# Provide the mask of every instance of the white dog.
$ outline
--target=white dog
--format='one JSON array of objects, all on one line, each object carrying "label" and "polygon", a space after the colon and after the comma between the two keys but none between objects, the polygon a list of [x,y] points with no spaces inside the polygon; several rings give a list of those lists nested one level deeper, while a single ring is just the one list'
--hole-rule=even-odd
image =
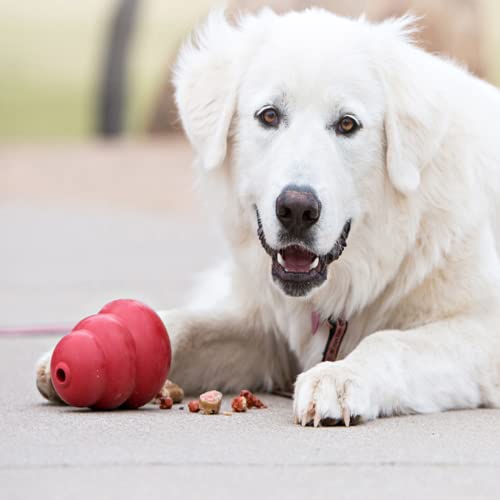
[{"label": "white dog", "polygon": [[[208,275],[197,298],[185,309],[161,313],[173,340],[174,358],[170,377],[190,392],[211,388],[226,390],[285,388],[297,376],[293,409],[296,421],[303,425],[373,419],[379,416],[500,405],[500,274],[495,225],[500,197],[500,93],[450,62],[423,52],[411,44],[411,19],[394,20],[375,25],[363,20],[343,19],[320,9],[279,16],[268,10],[242,17],[234,27],[217,11],[180,54],[176,75],[177,100],[182,122],[197,155],[197,167],[212,202],[211,209],[222,220],[232,251],[232,260]],[[46,357],[39,368],[39,385],[46,394],[51,394]]]}]

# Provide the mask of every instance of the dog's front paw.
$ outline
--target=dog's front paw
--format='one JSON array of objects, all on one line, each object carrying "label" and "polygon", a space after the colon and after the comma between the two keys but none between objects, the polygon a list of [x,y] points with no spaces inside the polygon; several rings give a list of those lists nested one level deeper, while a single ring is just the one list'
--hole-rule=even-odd
[{"label": "dog's front paw", "polygon": [[378,412],[375,402],[376,395],[369,389],[370,381],[363,378],[357,369],[351,366],[345,361],[337,362],[324,362],[303,373],[297,378],[294,397],[294,416],[295,422],[303,426],[312,424],[316,427],[320,425],[330,425],[343,424],[347,426],[358,421],[369,420],[376,417]]}]

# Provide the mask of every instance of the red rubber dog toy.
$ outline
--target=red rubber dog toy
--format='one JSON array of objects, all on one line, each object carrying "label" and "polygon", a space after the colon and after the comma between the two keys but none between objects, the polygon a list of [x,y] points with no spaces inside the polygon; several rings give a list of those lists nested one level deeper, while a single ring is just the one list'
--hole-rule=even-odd
[{"label": "red rubber dog toy", "polygon": [[62,338],[54,350],[51,361],[51,376],[54,387],[61,399],[70,405],[78,407],[90,407],[94,409],[137,408],[152,400],[162,387],[167,378],[171,362],[171,348],[167,330],[158,315],[149,307],[135,300],[122,299],[106,304],[99,313],[88,317],[79,322],[68,335]]}]

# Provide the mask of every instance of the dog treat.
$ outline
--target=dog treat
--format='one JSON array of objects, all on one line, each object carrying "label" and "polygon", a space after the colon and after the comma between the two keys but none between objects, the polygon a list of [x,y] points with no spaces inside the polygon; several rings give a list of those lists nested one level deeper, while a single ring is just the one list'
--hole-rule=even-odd
[{"label": "dog treat", "polygon": [[188,403],[188,408],[190,412],[195,413],[199,412],[200,410],[200,408],[199,401],[195,400],[193,400]]},{"label": "dog treat", "polygon": [[260,399],[254,396],[253,403],[255,408],[260,409],[266,409],[267,407]]},{"label": "dog treat", "polygon": [[184,392],[182,388],[173,382],[168,379],[163,386],[160,391],[155,397],[153,401],[154,403],[158,404],[161,398],[171,397],[176,404],[181,403],[184,397]]},{"label": "dog treat", "polygon": [[250,409],[254,407],[258,409],[265,408],[267,408],[267,406],[249,390],[241,390],[240,393],[240,397],[242,397],[246,400],[247,408]]},{"label": "dog treat", "polygon": [[234,398],[233,399],[231,405],[233,411],[238,413],[247,411],[248,404],[246,398],[240,395]]},{"label": "dog treat", "polygon": [[200,395],[199,400],[199,404],[204,413],[208,415],[213,414],[218,414],[220,410],[223,395],[219,391],[211,390]]},{"label": "dog treat", "polygon": [[233,412],[229,411],[224,411],[223,414],[225,416],[232,416],[233,414]]},{"label": "dog treat", "polygon": [[166,397],[164,397],[160,398],[160,409],[171,409],[174,403],[172,398],[168,396]]},{"label": "dog treat", "polygon": [[241,390],[240,393],[240,397],[243,397],[246,401],[247,408],[250,409],[254,406],[254,401],[253,403],[254,397],[254,395],[248,390]]},{"label": "dog treat", "polygon": [[233,410],[233,411],[238,413],[247,411],[248,407],[248,402],[246,398],[242,396],[238,396],[234,398],[233,398],[231,406]]}]

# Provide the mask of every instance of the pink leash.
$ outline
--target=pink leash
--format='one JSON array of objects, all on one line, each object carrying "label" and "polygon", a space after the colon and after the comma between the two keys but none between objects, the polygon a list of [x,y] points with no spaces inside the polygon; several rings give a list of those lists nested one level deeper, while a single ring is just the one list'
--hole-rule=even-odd
[{"label": "pink leash", "polygon": [[69,333],[73,327],[69,325],[63,325],[59,324],[55,325],[49,325],[37,326],[14,327],[0,328],[0,336],[5,335],[19,336],[24,335],[63,335]]}]

